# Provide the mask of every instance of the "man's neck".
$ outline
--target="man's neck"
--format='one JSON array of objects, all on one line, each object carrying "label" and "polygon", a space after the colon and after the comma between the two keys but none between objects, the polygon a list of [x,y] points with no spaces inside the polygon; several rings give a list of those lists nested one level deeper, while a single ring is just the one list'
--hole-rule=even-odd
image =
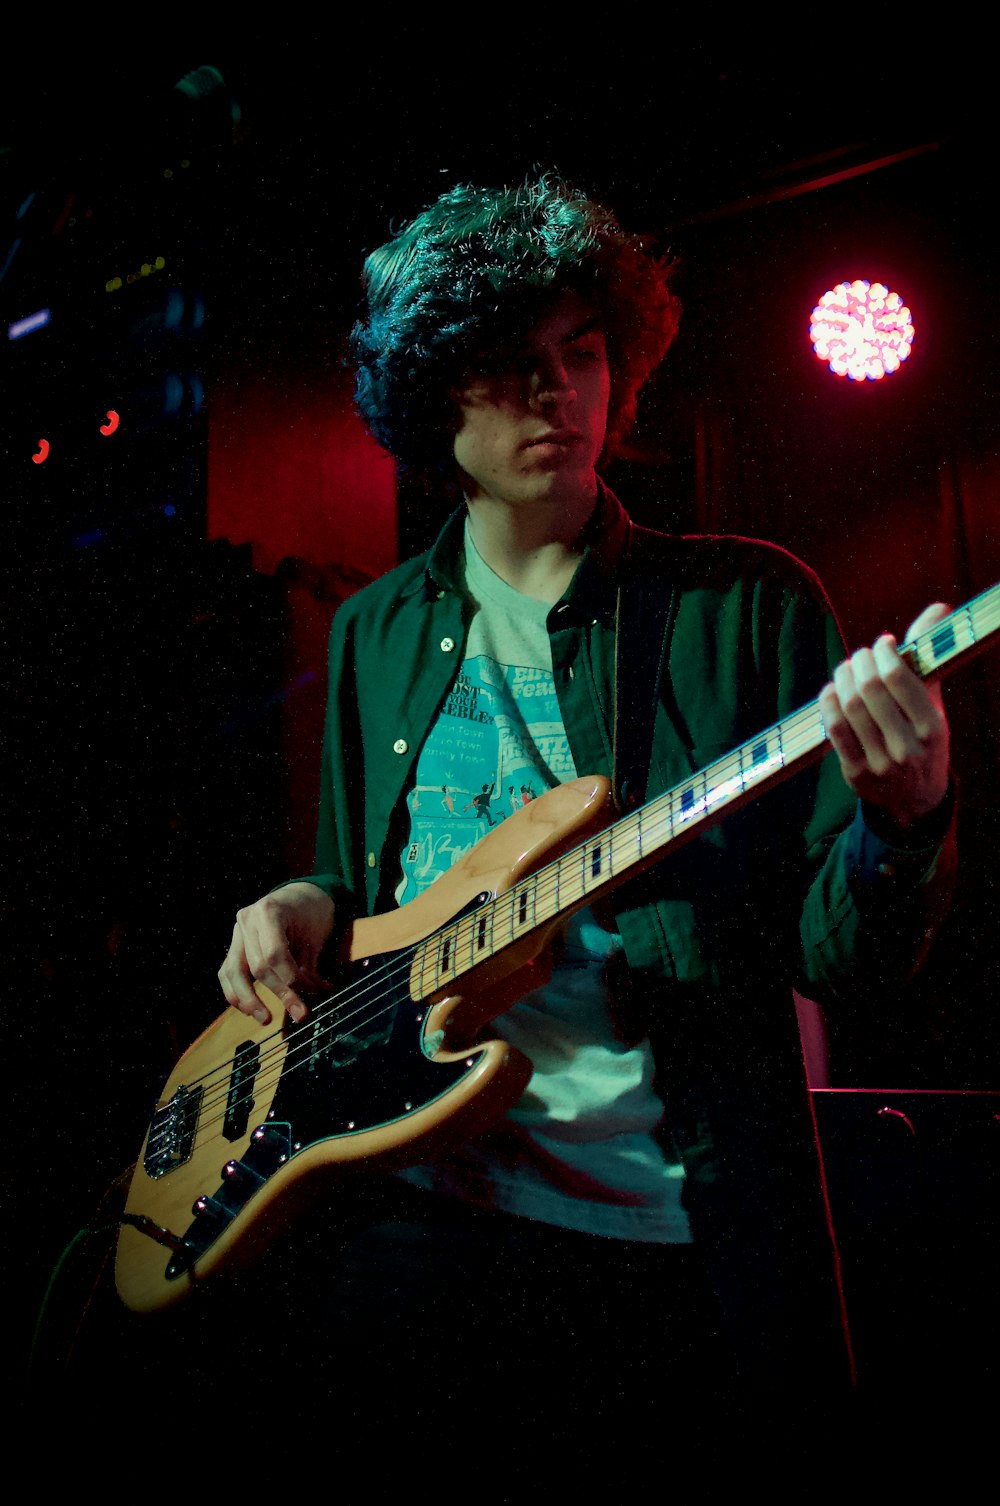
[{"label": "man's neck", "polygon": [[484,497],[467,500],[470,532],[478,553],[487,565],[513,588],[530,598],[554,605],[567,589],[584,550],[581,538],[599,500],[596,479],[594,492],[556,501],[516,505]]}]

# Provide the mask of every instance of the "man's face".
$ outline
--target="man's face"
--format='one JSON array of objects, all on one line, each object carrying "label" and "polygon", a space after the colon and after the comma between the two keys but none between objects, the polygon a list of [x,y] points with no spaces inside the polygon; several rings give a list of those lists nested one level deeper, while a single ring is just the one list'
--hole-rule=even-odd
[{"label": "man's face", "polygon": [[585,300],[571,292],[562,295],[515,349],[471,374],[456,394],[461,422],[454,441],[454,452],[469,501],[488,498],[510,502],[528,502],[579,498],[581,491],[593,494],[595,468],[604,443],[610,390],[610,377],[604,336]]}]

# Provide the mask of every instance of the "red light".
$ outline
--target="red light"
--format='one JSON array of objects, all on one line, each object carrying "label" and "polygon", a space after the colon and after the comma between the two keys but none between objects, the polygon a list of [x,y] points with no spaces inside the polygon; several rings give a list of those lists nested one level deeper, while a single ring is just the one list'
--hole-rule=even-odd
[{"label": "red light", "polygon": [[35,464],[41,464],[47,459],[50,451],[50,445],[47,439],[41,438],[39,441],[39,449],[30,457]]},{"label": "red light", "polygon": [[119,414],[114,410],[108,410],[106,416],[107,422],[99,426],[101,435],[111,436],[117,429],[120,421]]},{"label": "red light", "polygon": [[910,311],[898,293],[892,292],[882,283],[858,279],[850,283],[845,281],[823,295],[813,309],[810,320],[810,339],[817,357],[827,363],[834,374],[855,380],[881,380],[897,371],[910,354],[915,332]]}]

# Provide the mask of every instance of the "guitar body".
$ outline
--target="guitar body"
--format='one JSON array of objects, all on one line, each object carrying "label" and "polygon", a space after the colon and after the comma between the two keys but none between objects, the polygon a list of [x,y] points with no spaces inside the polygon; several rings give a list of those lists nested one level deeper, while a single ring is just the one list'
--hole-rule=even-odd
[{"label": "guitar body", "polygon": [[330,996],[314,1002],[305,1021],[295,1026],[274,997],[257,985],[273,1016],[266,1026],[232,1008],[221,1014],[183,1054],[166,1082],[132,1177],[116,1254],[116,1285],[124,1304],[137,1313],[169,1307],[217,1272],[238,1270],[301,1205],[345,1173],[410,1164],[477,1132],[512,1105],[526,1086],[531,1065],[501,1039],[481,1039],[488,1022],[545,979],[541,960],[555,924],[530,922],[500,950],[491,948],[481,964],[465,965],[455,986],[435,989],[426,981],[452,944],[456,917],[472,917],[463,929],[476,941],[476,911],[606,824],[611,816],[610,785],[597,776],[561,784],[495,827],[414,902],[382,916],[359,920],[346,935]]}]

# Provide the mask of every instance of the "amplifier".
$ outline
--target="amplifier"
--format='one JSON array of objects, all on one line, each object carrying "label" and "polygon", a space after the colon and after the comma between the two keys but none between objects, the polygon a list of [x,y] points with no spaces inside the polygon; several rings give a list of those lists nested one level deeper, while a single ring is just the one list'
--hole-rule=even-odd
[{"label": "amplifier", "polygon": [[898,1401],[900,1390],[924,1397],[939,1390],[977,1392],[1000,1376],[1000,1092],[821,1088],[811,1092],[861,1383]]}]

